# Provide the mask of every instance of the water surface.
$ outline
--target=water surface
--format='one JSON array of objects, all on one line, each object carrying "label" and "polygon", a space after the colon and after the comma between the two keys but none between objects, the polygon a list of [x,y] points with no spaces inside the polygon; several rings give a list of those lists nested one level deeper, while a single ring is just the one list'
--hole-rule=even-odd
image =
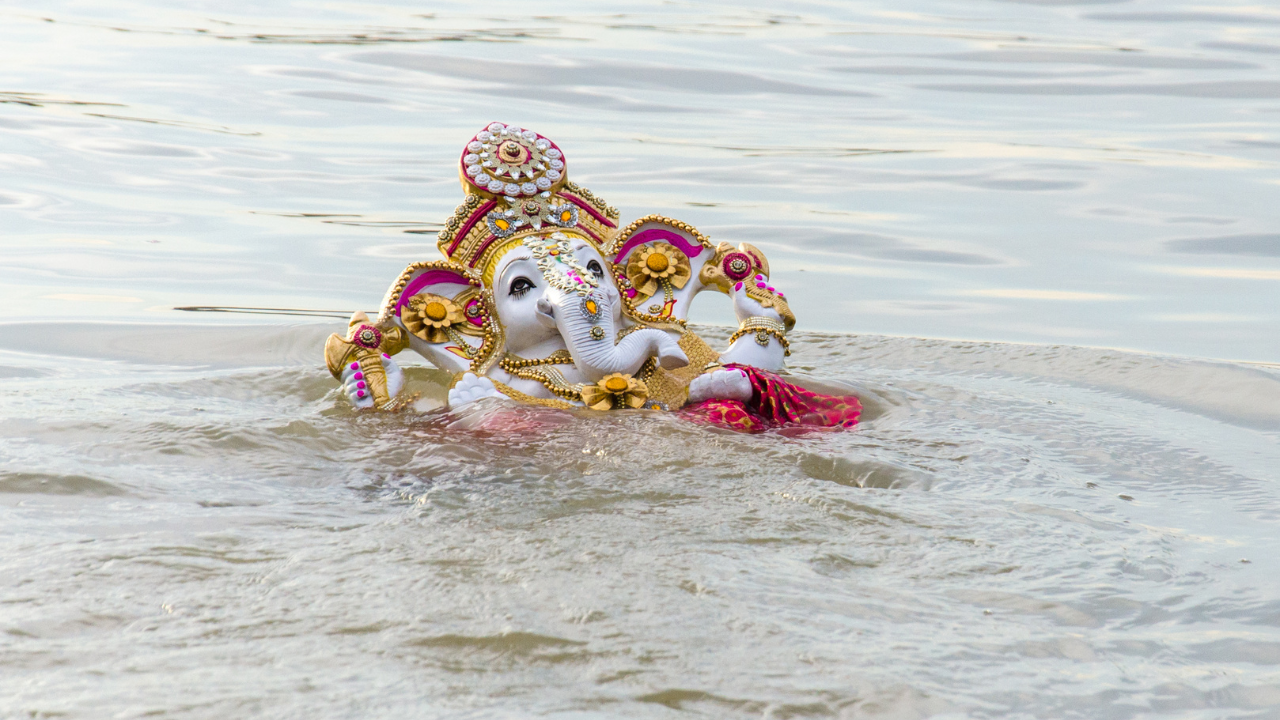
[{"label": "water surface", "polygon": [[[1217,8],[1162,3],[972,2],[734,4],[490,4],[470,9],[414,3],[167,3],[121,0],[93,5],[55,0],[0,8],[0,204],[4,315],[17,319],[50,314],[160,320],[173,305],[241,304],[348,309],[367,307],[404,263],[434,255],[434,231],[461,198],[454,167],[461,142],[492,119],[534,127],[565,147],[577,178],[632,218],[656,211],[690,221],[716,240],[753,241],[770,253],[777,282],[788,289],[806,327],[834,331],[1122,347],[1207,357],[1275,362],[1280,354],[1280,173],[1280,9],[1259,5]],[[707,321],[729,322],[727,310],[703,307]]]},{"label": "water surface", "polygon": [[[1280,370],[1280,224],[1275,202],[1280,158],[1280,12],[1270,6],[1048,2],[529,4],[52,2],[0,6],[0,716],[107,717],[1275,717],[1280,701]],[[862,396],[867,420],[856,432],[734,435],[643,412],[593,415],[485,406],[451,414],[440,409],[449,378],[423,364],[409,368],[415,411],[385,416],[352,413],[321,366],[321,343],[340,320],[175,314],[174,305],[247,305],[371,311],[405,263],[436,257],[433,234],[461,197],[454,166],[461,141],[491,119],[522,124],[554,138],[572,159],[575,178],[621,209],[625,221],[655,211],[691,222],[716,240],[760,245],[798,314],[793,380]],[[712,296],[694,314],[709,324],[732,321]]]},{"label": "water surface", "polygon": [[346,406],[312,359],[325,329],[314,325],[221,327],[122,325],[91,327],[92,354],[40,338],[41,329],[69,339],[74,325],[6,325],[3,336],[28,342],[3,356],[0,499],[5,520],[0,653],[7,712],[82,717],[118,716],[519,717],[541,714],[592,717],[837,717],[1152,716],[1254,717],[1280,700],[1280,551],[1274,530],[1280,509],[1280,378],[1274,370],[1083,349],[810,334],[796,335],[797,379],[859,393],[868,419],[856,432],[736,435],[649,413],[577,414],[535,408],[440,411],[447,377],[428,367],[409,368],[410,389],[424,394],[415,413],[360,416]]}]

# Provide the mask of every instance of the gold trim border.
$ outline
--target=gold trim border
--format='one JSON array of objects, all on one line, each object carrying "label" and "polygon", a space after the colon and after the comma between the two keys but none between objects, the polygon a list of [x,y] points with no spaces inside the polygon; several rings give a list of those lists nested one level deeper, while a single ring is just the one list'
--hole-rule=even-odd
[{"label": "gold trim border", "polygon": [[643,225],[649,223],[660,223],[691,234],[706,249],[715,250],[708,237],[690,224],[658,214],[650,214],[635,220],[619,231],[606,253],[612,263],[620,250],[635,232]]}]

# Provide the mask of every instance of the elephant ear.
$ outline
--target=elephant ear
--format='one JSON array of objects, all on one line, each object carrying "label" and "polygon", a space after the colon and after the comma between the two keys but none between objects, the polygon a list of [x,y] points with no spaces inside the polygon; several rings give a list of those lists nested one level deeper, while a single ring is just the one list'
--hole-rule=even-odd
[{"label": "elephant ear", "polygon": [[471,371],[482,375],[497,360],[497,351],[502,342],[502,333],[493,311],[493,299],[477,273],[459,264],[448,261],[429,261],[415,263],[407,267],[390,287],[384,300],[378,323],[384,325],[393,324],[403,329],[410,347],[442,369],[451,372]]},{"label": "elephant ear", "polygon": [[614,265],[620,288],[635,318],[653,322],[687,319],[691,299],[705,287],[699,277],[699,269],[716,254],[716,250],[705,235],[689,224],[659,215],[649,215],[635,221],[621,231],[608,249],[607,256]]}]

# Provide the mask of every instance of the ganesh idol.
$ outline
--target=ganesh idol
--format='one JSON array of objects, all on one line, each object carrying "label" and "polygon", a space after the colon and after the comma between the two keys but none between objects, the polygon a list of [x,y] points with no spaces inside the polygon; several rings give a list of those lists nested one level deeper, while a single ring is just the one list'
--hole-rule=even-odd
[{"label": "ganesh idol", "polygon": [[[621,227],[618,211],[587,189],[569,181],[567,157],[556,143],[532,130],[494,122],[469,139],[460,155],[459,169],[464,198],[437,237],[443,258],[412,263],[391,283],[376,319],[356,312],[345,335],[333,334],[325,345],[326,364],[354,407],[371,410],[395,410],[408,405],[403,372],[393,356],[410,349],[453,376],[447,399],[450,410],[490,399],[587,412],[652,411],[677,413],[694,421],[750,433],[783,426],[853,427],[862,409],[857,397],[818,395],[780,377],[790,350],[787,335],[796,322],[784,294],[771,284],[767,257],[750,244],[714,244],[691,224],[652,214]],[[707,289],[729,297],[740,324],[723,350],[715,350],[689,328],[686,321],[692,301]]]}]

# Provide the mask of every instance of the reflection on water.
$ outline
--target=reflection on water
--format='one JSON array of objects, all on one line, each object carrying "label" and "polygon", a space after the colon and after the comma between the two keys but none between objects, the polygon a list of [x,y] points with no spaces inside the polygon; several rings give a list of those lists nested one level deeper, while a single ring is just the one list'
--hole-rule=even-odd
[{"label": "reflection on water", "polygon": [[[290,3],[173,6],[148,0],[118,0],[94,7],[58,1],[0,11],[0,211],[4,313],[11,319],[70,314],[164,322],[177,304],[363,307],[406,262],[433,256],[432,234],[460,198],[454,168],[459,140],[494,118],[531,126],[557,139],[574,158],[575,176],[631,217],[659,211],[692,222],[716,240],[752,241],[767,250],[806,327],[823,330],[1127,347],[1196,356],[1276,361],[1280,334],[1276,192],[1280,12],[1259,5],[1213,9],[1164,3],[960,3],[923,0],[909,6],[739,3],[645,8],[604,4],[433,9],[401,2],[303,7]],[[67,294],[137,296],[139,303],[75,303]],[[1053,293],[1040,299],[991,294],[1026,287]],[[705,321],[730,322],[727,309],[703,307]],[[405,243],[403,232],[424,234],[423,243]]]},{"label": "reflection on water", "polygon": [[[1280,155],[1280,14],[1268,7],[1125,2],[826,4],[573,5],[423,8],[420,3],[47,3],[0,11],[0,331],[0,716],[616,717],[1206,716],[1264,716],[1280,704],[1280,563],[1276,537],[1280,454],[1280,250],[1275,196]],[[739,436],[639,412],[602,417],[490,406],[442,412],[447,377],[424,365],[407,369],[418,408],[390,417],[352,414],[321,367],[320,346],[332,326],[245,315],[178,315],[173,306],[283,307],[327,311],[370,310],[405,263],[435,257],[434,234],[460,198],[455,167],[459,142],[493,119],[535,127],[567,148],[578,179],[632,218],[656,211],[692,222],[715,239],[759,244],[801,319],[792,366],[800,382],[859,393],[868,419],[856,432]],[[1213,362],[1071,346],[1122,347],[1256,362]],[[732,320],[712,299],[699,309],[708,323]]]}]

